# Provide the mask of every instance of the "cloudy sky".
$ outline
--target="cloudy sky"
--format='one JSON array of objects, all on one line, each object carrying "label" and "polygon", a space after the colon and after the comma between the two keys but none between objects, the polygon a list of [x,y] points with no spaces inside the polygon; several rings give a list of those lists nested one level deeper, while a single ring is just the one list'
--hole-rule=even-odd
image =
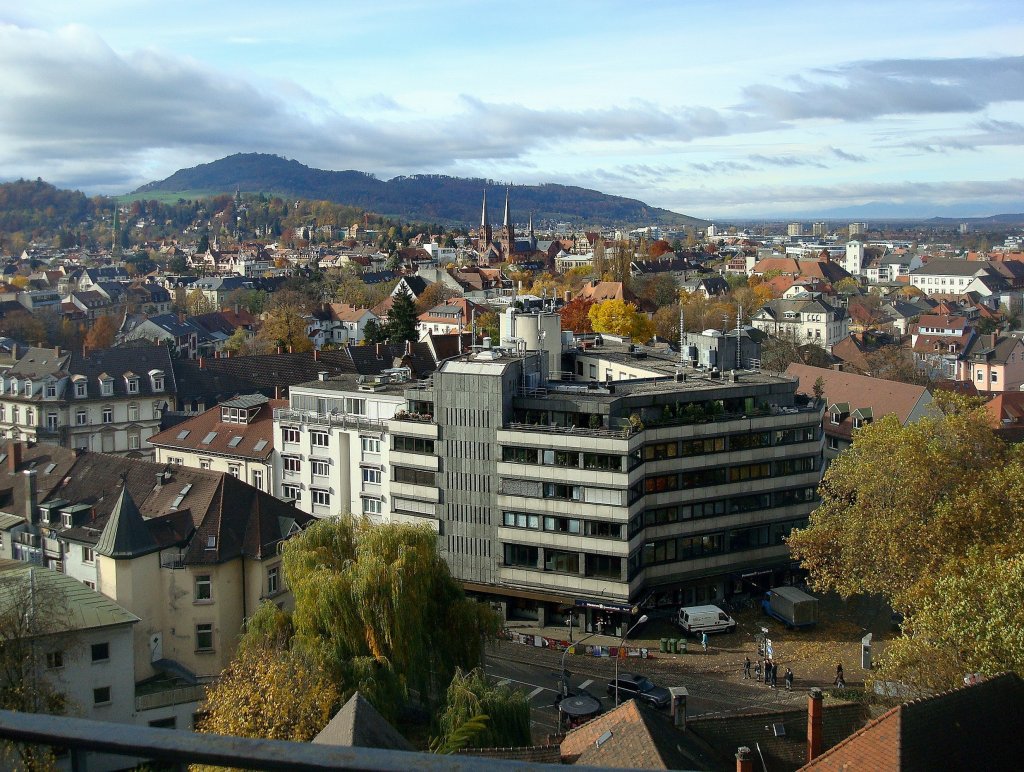
[{"label": "cloudy sky", "polygon": [[123,193],[184,168],[239,152],[271,152],[321,169],[359,169],[386,178],[401,174],[441,173],[523,183],[555,182],[582,185],[701,217],[718,219],[822,214],[872,204],[864,213],[878,217],[890,203],[893,215],[1024,212],[1024,6],[1019,0],[946,0],[834,2],[659,0],[620,2],[437,0],[146,2],[139,0],[0,0],[0,180],[35,177],[90,193]]}]

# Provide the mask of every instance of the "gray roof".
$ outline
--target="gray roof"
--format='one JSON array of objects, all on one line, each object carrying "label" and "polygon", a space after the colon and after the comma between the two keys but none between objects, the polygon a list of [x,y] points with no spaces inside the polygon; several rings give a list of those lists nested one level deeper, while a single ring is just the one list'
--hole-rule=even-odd
[{"label": "gray roof", "polygon": [[353,747],[377,748],[407,751],[415,750],[412,745],[387,722],[380,714],[357,690],[325,727],[313,738],[312,743]]},{"label": "gray roof", "polygon": [[146,525],[142,515],[128,491],[124,485],[97,543],[96,550],[99,554],[116,559],[123,558],[131,558],[157,550],[159,547]]},{"label": "gray roof", "polygon": [[913,271],[911,275],[937,275],[969,277],[981,273],[991,272],[991,267],[986,263],[974,261],[947,259],[932,260]]},{"label": "gray roof", "polygon": [[225,401],[220,404],[223,407],[246,409],[266,404],[269,400],[267,396],[257,393],[255,394],[241,395]]}]

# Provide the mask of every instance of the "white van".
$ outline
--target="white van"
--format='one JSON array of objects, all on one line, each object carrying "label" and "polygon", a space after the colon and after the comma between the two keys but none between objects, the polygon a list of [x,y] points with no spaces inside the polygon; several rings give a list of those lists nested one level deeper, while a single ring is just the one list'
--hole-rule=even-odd
[{"label": "white van", "polygon": [[735,632],[736,626],[736,621],[716,605],[703,605],[702,606],[684,607],[679,609],[676,621],[677,626],[687,633],[692,634],[719,632]]}]

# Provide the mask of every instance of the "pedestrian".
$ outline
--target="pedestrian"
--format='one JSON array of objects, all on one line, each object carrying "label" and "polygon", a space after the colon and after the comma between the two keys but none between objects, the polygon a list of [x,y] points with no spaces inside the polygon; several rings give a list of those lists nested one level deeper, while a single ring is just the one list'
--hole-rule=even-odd
[{"label": "pedestrian", "polygon": [[792,691],[794,676],[793,672],[789,666],[787,666],[785,676],[785,683],[787,691]]},{"label": "pedestrian", "polygon": [[778,667],[777,663],[773,661],[772,663],[771,684],[771,688],[775,689],[777,686],[777,675]]},{"label": "pedestrian", "polygon": [[762,660],[758,659],[755,665],[755,677],[757,682],[761,682],[762,678]]},{"label": "pedestrian", "polygon": [[771,683],[773,663],[770,659],[766,659],[765,663],[764,676],[764,682],[766,686],[771,687]]},{"label": "pedestrian", "polygon": [[707,653],[708,647],[708,639],[707,632],[702,632],[701,638],[701,642],[704,652]]},{"label": "pedestrian", "polygon": [[743,670],[743,678],[748,680],[751,676],[751,662],[748,656],[745,659]]},{"label": "pedestrian", "polygon": [[834,683],[836,687],[841,688],[845,688],[845,683],[843,667],[841,663],[837,663],[836,670],[836,675]]}]

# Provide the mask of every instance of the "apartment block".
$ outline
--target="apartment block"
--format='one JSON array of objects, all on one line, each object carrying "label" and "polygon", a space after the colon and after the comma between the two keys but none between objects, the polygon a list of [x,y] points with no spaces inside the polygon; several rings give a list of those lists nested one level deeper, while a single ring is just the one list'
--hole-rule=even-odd
[{"label": "apartment block", "polygon": [[[432,524],[438,530],[442,554],[468,591],[500,603],[507,617],[557,623],[576,611],[587,630],[621,631],[636,606],[702,603],[751,592],[785,579],[793,567],[784,539],[791,529],[804,524],[815,504],[824,444],[821,426],[824,406],[797,397],[795,379],[695,364],[713,359],[708,352],[685,360],[600,337],[580,345],[561,341],[556,315],[510,314],[502,318],[501,344],[445,361],[430,379],[405,390],[406,410],[390,419],[390,492],[393,517]],[[722,339],[708,336],[701,345],[719,346]]]}]

